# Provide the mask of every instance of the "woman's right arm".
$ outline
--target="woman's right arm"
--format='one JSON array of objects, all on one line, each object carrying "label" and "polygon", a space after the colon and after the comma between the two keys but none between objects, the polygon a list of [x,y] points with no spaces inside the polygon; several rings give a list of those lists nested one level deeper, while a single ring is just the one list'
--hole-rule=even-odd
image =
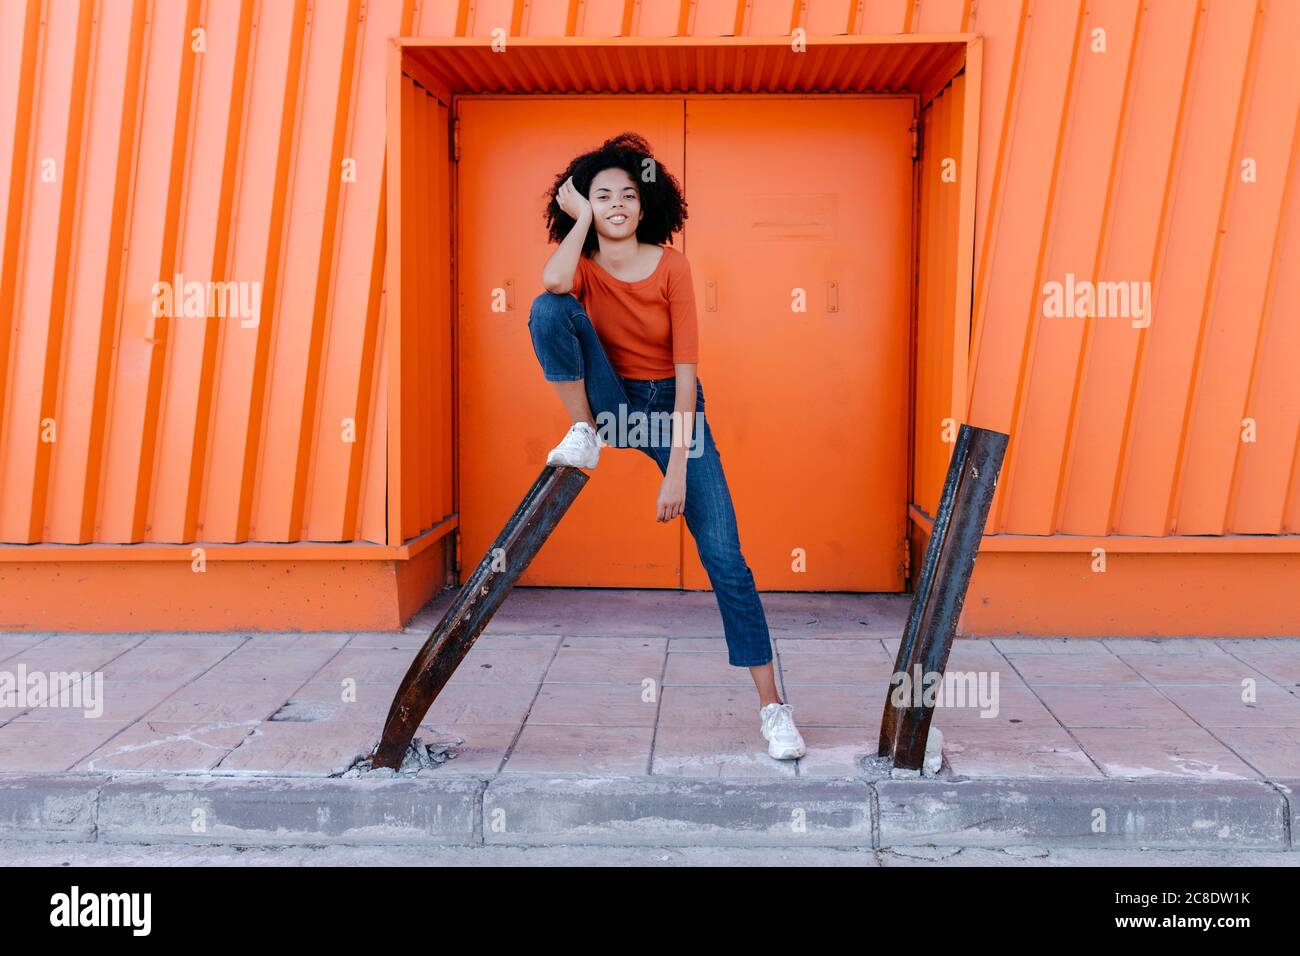
[{"label": "woman's right arm", "polygon": [[573,279],[588,231],[592,222],[592,211],[589,201],[576,190],[571,177],[558,189],[556,199],[560,208],[575,220],[575,224],[545,264],[542,271],[542,281],[546,290],[553,293],[566,294],[573,288]]}]

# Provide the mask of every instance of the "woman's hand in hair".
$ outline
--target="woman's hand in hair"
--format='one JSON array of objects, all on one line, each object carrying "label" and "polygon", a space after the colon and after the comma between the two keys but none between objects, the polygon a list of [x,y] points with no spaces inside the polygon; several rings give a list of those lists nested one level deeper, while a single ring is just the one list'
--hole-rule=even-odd
[{"label": "woman's hand in hair", "polygon": [[571,291],[579,261],[593,218],[590,202],[577,191],[570,175],[558,189],[555,198],[561,209],[573,218],[575,223],[561,239],[557,248],[542,269],[542,283],[549,292],[563,294]]},{"label": "woman's hand in hair", "polygon": [[585,215],[589,220],[592,213],[591,205],[588,199],[580,193],[573,183],[572,175],[559,188],[556,195],[556,202],[562,210],[577,222],[581,222]]}]

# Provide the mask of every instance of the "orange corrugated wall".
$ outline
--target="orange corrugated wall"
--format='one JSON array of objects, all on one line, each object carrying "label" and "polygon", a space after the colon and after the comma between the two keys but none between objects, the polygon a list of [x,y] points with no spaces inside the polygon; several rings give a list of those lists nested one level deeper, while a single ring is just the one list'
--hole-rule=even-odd
[{"label": "orange corrugated wall", "polygon": [[448,108],[405,75],[400,76],[402,128],[411,132],[400,140],[402,181],[407,184],[400,217],[403,314],[400,348],[402,362],[399,470],[402,492],[397,522],[390,539],[406,541],[453,512],[453,343],[451,303],[452,227],[447,197],[451,194]]},{"label": "orange corrugated wall", "polygon": [[[306,0],[0,0],[0,357],[0,538],[6,541],[385,540],[384,77],[388,36],[729,34],[974,32],[984,36],[967,420],[1014,433],[988,531],[1143,535],[1296,532],[1300,525],[1297,435],[1300,422],[1300,201],[1296,162],[1300,83],[1300,4],[1278,0],[691,0],[676,2]],[[148,325],[150,283],[173,273],[255,279],[265,284],[259,327],[177,319]],[[1067,273],[1154,283],[1155,322],[1141,334],[1115,321],[1048,321],[1037,313],[1042,285]],[[402,536],[439,520],[447,437],[402,458],[403,488],[424,487],[416,513],[403,495]],[[931,511],[947,456],[934,442],[945,410],[940,379],[934,401],[918,390],[916,501]],[[941,354],[918,356],[918,375],[955,362]],[[202,23],[208,52],[190,56],[190,30]],[[343,159],[356,159],[356,182],[340,182]],[[343,418],[356,418],[357,441],[342,440]],[[918,289],[918,307],[937,302],[939,289]],[[1242,160],[1254,160],[1257,181],[1241,182]],[[1256,442],[1239,439],[1244,418],[1255,421]],[[45,418],[55,421],[57,442],[41,441]],[[432,412],[441,398],[424,392],[415,404]],[[1095,30],[1105,30],[1105,53],[1092,51]],[[43,160],[53,159],[54,182],[41,181]],[[403,416],[403,445],[419,428]],[[944,141],[927,126],[926,148]]]},{"label": "orange corrugated wall", "polygon": [[[8,542],[385,541],[385,385],[382,348],[384,77],[389,38],[411,20],[400,3],[214,0],[3,0],[0,11],[0,198],[3,214],[0,289],[0,540]],[[231,319],[151,316],[153,282],[177,275],[193,280],[260,282],[262,306],[255,327]],[[355,181],[344,181],[344,160],[355,161]]]},{"label": "orange corrugated wall", "polygon": [[[1296,158],[1300,84],[1300,3],[1099,0],[1034,4],[981,2],[975,28],[987,34],[981,122],[970,418],[1005,425],[1013,437],[989,523],[989,532],[1151,535],[1300,532],[1297,432],[1300,408],[1300,193]],[[1069,274],[1152,282],[1152,325],[1140,333],[1121,319],[1047,320],[1036,314],[1038,289]],[[1105,28],[1106,53],[1092,53],[1093,31]],[[1242,162],[1254,160],[1258,180],[1242,182]],[[1256,421],[1255,442],[1240,439],[1245,418]]]},{"label": "orange corrugated wall", "polygon": [[914,431],[913,435],[914,461],[911,501],[929,515],[935,515],[951,452],[966,402],[964,368],[955,352],[957,339],[969,336],[969,329],[954,329],[957,312],[955,298],[960,215],[958,185],[966,159],[962,150],[963,99],[966,83],[966,75],[958,75],[951,84],[923,108],[921,114],[918,228]]}]

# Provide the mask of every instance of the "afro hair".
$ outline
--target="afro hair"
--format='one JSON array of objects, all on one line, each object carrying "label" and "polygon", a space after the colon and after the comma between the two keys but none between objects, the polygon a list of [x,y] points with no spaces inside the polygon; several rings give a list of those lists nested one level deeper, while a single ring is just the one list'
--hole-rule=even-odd
[{"label": "afro hair", "polygon": [[[550,189],[545,217],[550,241],[557,243],[563,240],[577,222],[559,207],[556,197],[559,188],[571,175],[575,187],[582,196],[589,197],[592,180],[602,171],[613,168],[623,169],[638,186],[643,214],[636,233],[639,242],[655,245],[671,242],[671,236],[683,228],[687,215],[686,202],[678,180],[654,158],[652,150],[643,137],[631,132],[625,132],[607,140],[598,148],[578,156],[556,178]],[[589,257],[598,247],[598,236],[593,228],[585,236],[583,254]]]}]

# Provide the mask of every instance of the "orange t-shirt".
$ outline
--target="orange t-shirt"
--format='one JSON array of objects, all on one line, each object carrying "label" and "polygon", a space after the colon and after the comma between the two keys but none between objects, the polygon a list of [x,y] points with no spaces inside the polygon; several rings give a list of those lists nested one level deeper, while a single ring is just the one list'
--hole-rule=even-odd
[{"label": "orange t-shirt", "polygon": [[683,253],[669,246],[662,246],[663,252],[655,269],[649,277],[635,282],[627,282],[617,278],[585,255],[579,257],[571,292],[583,305],[616,372],[623,377],[634,379],[661,379],[675,376],[674,364],[693,364],[698,362],[698,339],[696,307],[689,261]]}]

